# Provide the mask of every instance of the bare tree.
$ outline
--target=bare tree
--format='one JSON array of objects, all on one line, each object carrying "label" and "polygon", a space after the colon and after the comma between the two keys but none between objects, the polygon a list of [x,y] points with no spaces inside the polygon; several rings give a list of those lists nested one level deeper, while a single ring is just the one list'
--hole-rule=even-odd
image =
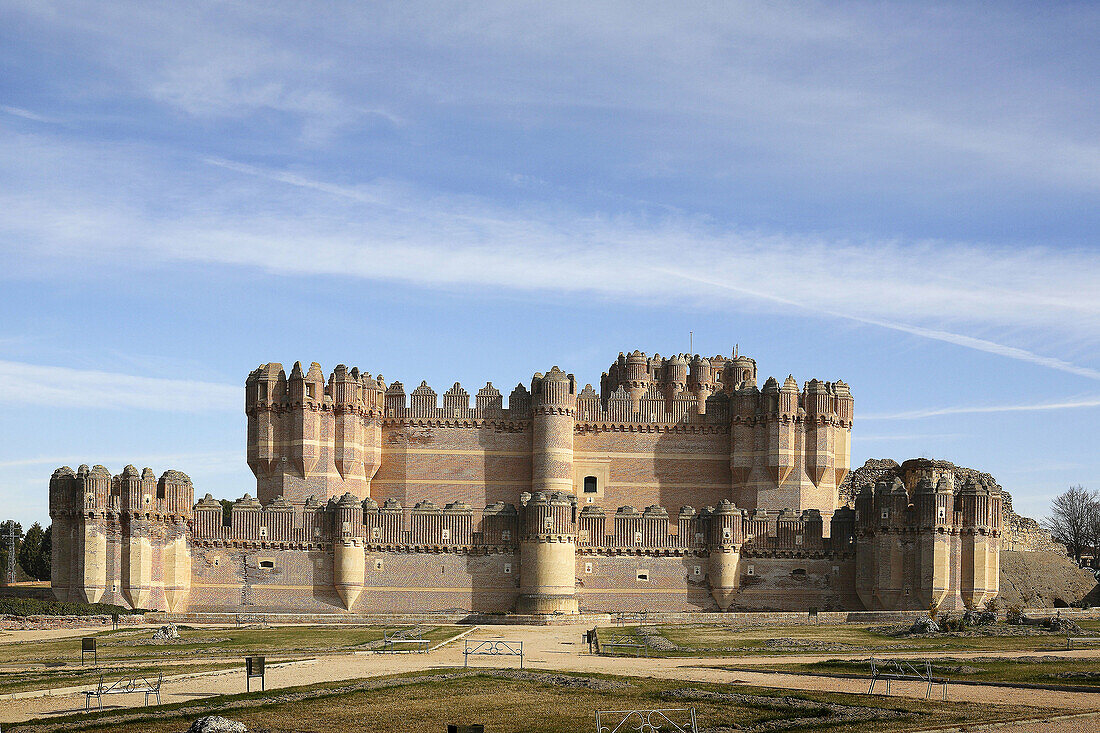
[{"label": "bare tree", "polygon": [[1095,541],[1094,533],[1098,523],[1097,516],[1100,512],[1100,493],[1087,491],[1084,487],[1078,485],[1071,487],[1052,501],[1050,516],[1043,522],[1055,540],[1065,545],[1072,556],[1079,564],[1083,553]]}]

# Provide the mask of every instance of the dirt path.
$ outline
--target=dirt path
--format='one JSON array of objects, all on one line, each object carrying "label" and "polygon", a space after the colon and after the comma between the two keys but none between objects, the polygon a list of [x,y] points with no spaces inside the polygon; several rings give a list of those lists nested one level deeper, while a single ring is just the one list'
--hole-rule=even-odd
[{"label": "dirt path", "polygon": [[[867,681],[834,677],[800,676],[748,671],[729,671],[719,668],[724,665],[746,666],[790,661],[806,662],[837,657],[841,655],[803,655],[796,657],[733,657],[721,659],[614,658],[590,655],[582,641],[583,627],[488,626],[477,629],[466,638],[473,640],[512,640],[524,642],[524,668],[604,673],[700,682],[739,683],[782,689],[867,694]],[[265,685],[268,690],[325,682],[332,682],[421,670],[463,666],[462,641],[428,654],[352,654],[283,664],[269,669]],[[1100,693],[1022,690],[1006,687],[952,685],[948,700],[976,703],[1011,703],[1076,712],[1100,709]],[[243,668],[165,678],[162,703],[183,702],[220,694],[238,693],[246,690]],[[0,699],[0,723],[10,723],[37,717],[72,713],[83,709],[85,699],[78,692],[85,687]],[[1097,718],[1090,718],[1078,728],[1064,726],[1079,724],[1082,718],[1051,722],[1050,733],[1065,733],[1076,730],[1095,731]],[[518,658],[499,657],[471,657],[470,667],[518,667]],[[142,694],[112,696],[104,701],[105,708],[143,705]],[[923,698],[925,689],[920,683],[894,682],[892,694]],[[1058,653],[1063,656],[1096,656],[1100,650]],[[1026,652],[991,656],[1028,656],[1042,653]],[[1034,727],[1001,730],[1044,730]]]}]

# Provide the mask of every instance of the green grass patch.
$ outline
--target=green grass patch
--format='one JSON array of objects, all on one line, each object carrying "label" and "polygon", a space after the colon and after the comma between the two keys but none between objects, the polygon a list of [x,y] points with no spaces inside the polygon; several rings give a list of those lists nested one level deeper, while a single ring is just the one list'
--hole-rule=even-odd
[{"label": "green grass patch", "polygon": [[[87,634],[96,637],[99,661],[178,659],[182,656],[216,658],[260,654],[276,658],[308,656],[330,653],[345,653],[373,648],[375,643],[382,639],[385,627],[283,626],[267,628],[194,628],[180,625],[181,640],[158,643],[151,638],[158,627],[151,627],[108,630]],[[33,662],[52,663],[63,662],[79,664],[81,643],[79,636],[45,641],[7,643],[0,646],[5,663]],[[423,638],[439,643],[461,632],[463,627],[451,626],[423,627]],[[391,631],[397,629],[414,627],[388,627]]]},{"label": "green grass patch", "polygon": [[233,662],[180,664],[153,666],[144,664],[132,665],[101,665],[97,667],[71,667],[52,669],[43,669],[12,671],[0,671],[0,693],[7,694],[32,690],[54,689],[72,687],[86,687],[90,689],[98,683],[101,677],[108,683],[116,679],[132,676],[150,676],[155,679],[159,671],[167,676],[234,668],[242,668],[242,663],[238,661]]},{"label": "green grass patch", "polygon": [[[1003,659],[937,657],[928,659],[933,664],[933,676],[951,681],[972,681],[1007,684],[1034,684],[1076,687],[1091,691],[1100,690],[1100,664],[1096,660],[1055,657],[1026,657]],[[871,677],[870,664],[868,660],[827,660],[804,664],[770,664],[766,667],[752,667],[753,672],[771,670],[795,673],[811,673],[829,675],[853,675]],[[903,660],[923,672],[925,660]]]},{"label": "green grass patch", "polygon": [[[810,655],[834,653],[876,653],[926,651],[949,652],[1010,651],[1033,651],[1065,648],[1065,635],[1011,635],[1020,628],[1001,624],[980,628],[974,636],[901,636],[886,632],[882,626],[849,624],[841,625],[802,625],[755,627],[739,627],[711,624],[679,625],[608,627],[598,629],[600,638],[622,637],[640,643],[644,641],[640,629],[650,636],[662,637],[677,648],[665,650],[651,643],[648,652],[649,656],[670,657],[709,657],[739,655],[763,656]],[[625,650],[618,655],[633,655],[633,651]]]},{"label": "green grass patch", "polygon": [[901,731],[945,725],[961,725],[1033,714],[1037,711],[1004,705],[975,706],[947,702],[785,691],[681,681],[537,672],[434,670],[424,673],[346,683],[213,698],[161,707],[155,711],[139,708],[35,721],[8,726],[7,730],[43,733],[64,729],[103,733],[122,729],[136,733],[177,733],[201,715],[218,714],[243,723],[251,730],[311,732],[360,731],[383,733],[444,730],[447,723],[482,723],[494,733],[568,733],[593,729],[594,711],[695,707],[701,729],[734,728],[745,731],[827,731],[832,730]]}]

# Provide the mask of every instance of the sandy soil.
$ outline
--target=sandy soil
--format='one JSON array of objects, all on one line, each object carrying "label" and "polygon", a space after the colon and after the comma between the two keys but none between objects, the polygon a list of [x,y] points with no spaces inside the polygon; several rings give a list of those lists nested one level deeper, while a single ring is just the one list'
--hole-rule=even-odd
[{"label": "sandy soil", "polygon": [[[725,665],[747,666],[785,662],[808,662],[846,656],[864,659],[867,655],[816,654],[793,657],[740,657],[697,659],[608,658],[590,655],[581,640],[585,627],[492,626],[475,629],[466,639],[513,639],[524,642],[524,668],[596,672],[703,682],[742,683],[773,688],[867,694],[867,681],[833,677],[803,676],[719,669]],[[428,669],[463,666],[462,641],[428,654],[356,654],[287,663],[268,669],[267,690],[323,682],[330,682]],[[1100,711],[1100,693],[1016,689],[1007,687],[951,685],[948,700],[978,703],[1012,703],[1071,712]],[[85,699],[80,693],[87,686],[43,693],[20,693],[0,699],[0,724],[37,717],[82,711]],[[243,666],[235,670],[166,677],[161,702],[172,703],[246,690]],[[998,730],[1050,733],[1100,729],[1100,716],[1052,721],[1046,729],[1030,722],[1024,727],[1005,727]],[[470,666],[518,667],[518,659],[511,657],[470,657]],[[926,688],[918,682],[894,682],[891,694],[922,698]],[[104,701],[105,707],[139,706],[144,702],[141,694],[111,696]],[[1046,653],[1074,657],[1100,657],[1100,649]],[[982,656],[1033,656],[1045,653],[1031,651],[997,654],[982,652]],[[921,656],[911,653],[896,656]]]}]

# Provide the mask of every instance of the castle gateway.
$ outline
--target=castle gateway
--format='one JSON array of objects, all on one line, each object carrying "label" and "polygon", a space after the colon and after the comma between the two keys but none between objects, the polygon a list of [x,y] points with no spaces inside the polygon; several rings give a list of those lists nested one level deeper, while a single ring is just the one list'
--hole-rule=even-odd
[{"label": "castle gateway", "polygon": [[569,613],[588,610],[879,609],[979,606],[998,592],[1001,495],[976,481],[955,487],[953,475],[922,461],[903,465],[900,479],[863,488],[852,507],[838,505],[838,487],[849,470],[854,401],[846,383],[768,379],[758,386],[756,361],[744,356],[663,357],[636,352],[618,357],[601,379],[599,392],[555,367],[512,390],[507,402],[490,382],[473,397],[457,383],[441,397],[425,383],[414,389],[340,365],[325,379],[320,366],[263,364],[246,378],[247,460],[256,477],[256,499],[247,494],[227,508],[209,495],[195,503],[187,475],[127,467],[116,477],[102,466],[58,469],[50,481],[50,510],[53,521],[53,588],[58,598],[173,611],[416,612],[451,611]]}]

